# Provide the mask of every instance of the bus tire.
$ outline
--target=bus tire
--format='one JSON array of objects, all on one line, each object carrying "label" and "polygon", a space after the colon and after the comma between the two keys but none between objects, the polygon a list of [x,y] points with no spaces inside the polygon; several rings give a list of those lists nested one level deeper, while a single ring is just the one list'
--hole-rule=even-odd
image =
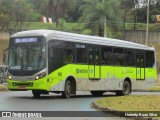
[{"label": "bus tire", "polygon": [[93,96],[102,96],[104,92],[102,91],[90,91]]},{"label": "bus tire", "polygon": [[124,81],[123,86],[123,90],[119,91],[116,91],[116,95],[118,96],[122,96],[129,95],[131,88],[130,83],[128,81]]},{"label": "bus tire", "polygon": [[72,90],[72,87],[70,79],[69,81],[68,79],[65,83],[65,87],[63,92],[62,93],[62,97],[65,98],[70,98]]},{"label": "bus tire", "polygon": [[36,90],[32,90],[32,93],[35,98],[39,98],[42,93],[41,91]]}]

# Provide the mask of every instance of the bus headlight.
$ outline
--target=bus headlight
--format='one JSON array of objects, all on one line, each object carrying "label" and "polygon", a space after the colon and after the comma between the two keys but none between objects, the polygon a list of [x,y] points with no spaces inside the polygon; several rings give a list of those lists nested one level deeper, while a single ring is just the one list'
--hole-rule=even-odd
[{"label": "bus headlight", "polygon": [[8,79],[11,80],[12,79],[11,75],[8,75]]},{"label": "bus headlight", "polygon": [[35,80],[41,79],[42,78],[46,76],[46,72],[42,72],[41,74],[36,75]]},{"label": "bus headlight", "polygon": [[38,74],[35,78],[37,81],[39,78]]}]

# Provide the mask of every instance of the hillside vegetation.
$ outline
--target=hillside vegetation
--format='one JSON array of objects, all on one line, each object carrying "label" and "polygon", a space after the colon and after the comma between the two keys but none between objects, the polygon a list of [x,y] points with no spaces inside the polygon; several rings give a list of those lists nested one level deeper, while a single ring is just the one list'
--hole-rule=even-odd
[{"label": "hillside vegetation", "polygon": [[[33,22],[28,22],[26,23],[25,23],[22,29],[24,30],[28,30],[43,29],[57,30],[71,32],[83,34],[89,34],[89,31],[88,33],[86,32],[87,33],[83,32],[88,30],[85,30],[84,25],[85,24],[75,23],[70,23],[58,24],[58,25],[57,27],[55,23],[49,23]],[[1,40],[0,38],[0,63],[2,63],[2,56],[3,50],[7,48],[8,46],[8,39],[6,40]],[[160,66],[160,57],[159,59],[160,53],[160,45],[158,44],[153,44],[148,46],[154,46],[156,50],[156,53],[158,65],[159,66]],[[160,28],[160,23],[153,23],[155,24],[150,24],[149,26],[149,30],[152,31],[158,31]],[[136,24],[136,30],[144,30],[146,29],[146,25],[144,24]],[[126,25],[126,30],[133,30],[134,26],[128,23]],[[158,66],[158,68],[159,70],[160,68]]]}]

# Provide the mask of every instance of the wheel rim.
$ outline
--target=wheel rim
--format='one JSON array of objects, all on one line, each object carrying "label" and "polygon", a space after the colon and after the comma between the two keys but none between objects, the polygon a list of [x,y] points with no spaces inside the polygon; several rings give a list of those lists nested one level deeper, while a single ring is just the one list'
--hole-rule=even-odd
[{"label": "wheel rim", "polygon": [[125,94],[129,94],[129,89],[130,89],[128,84],[125,84],[123,89]]},{"label": "wheel rim", "polygon": [[66,87],[66,92],[67,96],[70,96],[71,92],[71,84],[69,82]]}]

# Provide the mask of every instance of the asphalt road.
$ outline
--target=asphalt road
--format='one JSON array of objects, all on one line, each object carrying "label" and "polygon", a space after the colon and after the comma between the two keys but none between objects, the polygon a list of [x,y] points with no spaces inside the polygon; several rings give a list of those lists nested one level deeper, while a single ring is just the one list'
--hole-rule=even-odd
[{"label": "asphalt road", "polygon": [[[113,117],[112,120],[114,119],[117,120],[117,119],[126,120],[126,118],[116,117],[114,115],[107,113],[105,113],[101,112],[102,116],[94,117],[92,117],[92,114],[94,114],[95,109],[91,107],[91,103],[102,97],[94,97],[88,92],[77,92],[77,95],[72,97],[68,99],[65,99],[61,97],[61,94],[56,94],[52,93],[49,95],[44,95],[37,99],[33,97],[31,91],[0,91],[0,111],[51,111],[55,112],[57,111],[61,111],[59,114],[63,116],[63,114],[69,114],[64,112],[69,111],[85,111],[89,112],[86,114],[90,114],[87,118],[84,116],[79,118],[79,117],[81,113],[82,112],[78,113],[77,120],[81,119],[85,120],[93,120],[98,118],[100,120],[104,120],[111,119],[111,117]],[[134,92],[131,94],[142,95],[147,95],[151,94],[160,95],[160,93],[158,92]],[[112,93],[106,93],[103,97],[113,96],[116,94]],[[76,116],[77,112],[72,112],[68,113],[71,114],[72,113],[75,118]],[[104,114],[109,117],[103,117]],[[62,116],[58,116],[59,119]],[[94,111],[93,112],[94,113],[90,112],[90,111]],[[69,119],[68,116],[67,119]]]}]

